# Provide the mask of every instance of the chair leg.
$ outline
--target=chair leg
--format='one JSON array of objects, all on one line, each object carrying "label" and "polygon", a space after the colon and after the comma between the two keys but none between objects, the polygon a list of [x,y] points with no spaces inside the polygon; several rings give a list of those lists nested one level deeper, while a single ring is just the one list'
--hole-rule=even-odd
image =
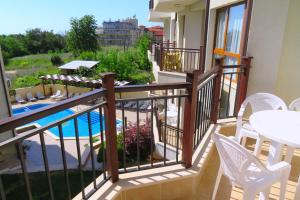
[{"label": "chair leg", "polygon": [[254,191],[248,190],[244,190],[243,199],[244,200],[254,200],[255,199],[256,193]]},{"label": "chair leg", "polygon": [[222,177],[223,173],[221,166],[220,165],[218,172],[218,173],[215,184],[214,191],[213,190],[212,200],[215,200],[218,190],[219,185]]},{"label": "chair leg", "polygon": [[265,200],[269,199],[270,188],[268,188],[266,189],[261,192],[260,192],[259,196],[259,200]]},{"label": "chair leg", "polygon": [[246,147],[244,146],[246,146],[247,137],[243,137],[241,138],[242,142],[242,146]]},{"label": "chair leg", "polygon": [[256,142],[254,150],[254,155],[258,157],[260,155],[261,151],[262,145],[264,141],[262,138],[258,137],[256,140]]},{"label": "chair leg", "polygon": [[288,181],[290,170],[286,170],[285,173],[284,171],[280,181],[280,196],[279,200],[284,200],[285,198],[286,189]]},{"label": "chair leg", "polygon": [[290,164],[291,164],[292,159],[295,149],[294,147],[287,146],[286,153],[284,161],[285,161]]}]

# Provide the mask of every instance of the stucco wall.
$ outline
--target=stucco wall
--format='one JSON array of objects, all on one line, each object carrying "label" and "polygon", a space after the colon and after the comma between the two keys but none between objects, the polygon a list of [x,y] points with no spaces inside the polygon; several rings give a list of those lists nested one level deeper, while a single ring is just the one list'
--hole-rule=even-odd
[{"label": "stucco wall", "polygon": [[186,48],[194,48],[199,49],[200,45],[201,45],[202,29],[204,17],[204,12],[199,10],[200,11],[192,11],[184,13],[185,15],[185,27],[183,41],[183,46]]},{"label": "stucco wall", "polygon": [[288,0],[283,1],[281,0],[255,0],[253,6],[252,16],[249,35],[248,45],[248,49],[247,53],[254,57],[251,70],[250,75],[248,90],[248,94],[252,94],[258,92],[264,92],[275,93],[275,87],[278,71],[281,54],[282,47],[284,36],[285,26],[287,17],[289,2]]},{"label": "stucco wall", "polygon": [[170,19],[165,19],[164,22],[164,41],[170,40]]},{"label": "stucco wall", "polygon": [[290,3],[288,13],[288,19],[286,24],[285,33],[283,41],[283,45],[281,54],[279,67],[277,80],[276,85],[276,94],[283,98],[287,102],[289,103],[296,98],[300,98],[300,58],[299,60],[300,52],[300,0],[290,0]]}]

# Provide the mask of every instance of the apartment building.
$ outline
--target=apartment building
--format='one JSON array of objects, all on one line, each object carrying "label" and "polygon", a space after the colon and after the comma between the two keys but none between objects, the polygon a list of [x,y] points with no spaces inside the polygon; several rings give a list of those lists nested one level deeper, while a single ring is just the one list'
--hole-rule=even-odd
[{"label": "apartment building", "polygon": [[[299,60],[295,54],[299,51],[299,21],[299,13],[296,11],[300,4],[294,0],[286,1],[274,0],[252,1],[230,0],[218,0],[202,1],[198,0],[180,1],[173,1],[153,0],[150,4],[152,7],[149,12],[149,20],[163,22],[165,31],[164,41],[176,42],[176,47],[186,49],[200,49],[200,45],[206,45],[206,51],[205,70],[210,69],[213,64],[213,57],[218,56],[225,56],[225,64],[236,64],[241,63],[241,56],[249,56],[253,57],[250,72],[248,90],[248,95],[260,91],[275,93],[288,101],[290,101],[300,94],[297,88],[299,79],[295,77],[298,73]],[[209,4],[209,20],[205,21],[205,4]],[[206,44],[202,43],[207,40]]]}]

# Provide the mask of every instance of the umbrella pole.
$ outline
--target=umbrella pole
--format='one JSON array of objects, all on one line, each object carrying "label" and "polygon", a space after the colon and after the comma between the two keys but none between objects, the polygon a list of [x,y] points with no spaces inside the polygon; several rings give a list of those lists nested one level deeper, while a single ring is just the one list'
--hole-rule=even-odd
[{"label": "umbrella pole", "polygon": [[69,84],[65,83],[66,92],[67,96],[68,99],[69,97],[68,85]]},{"label": "umbrella pole", "polygon": [[44,96],[46,96],[45,88],[45,84],[43,79],[42,82],[42,84]]}]

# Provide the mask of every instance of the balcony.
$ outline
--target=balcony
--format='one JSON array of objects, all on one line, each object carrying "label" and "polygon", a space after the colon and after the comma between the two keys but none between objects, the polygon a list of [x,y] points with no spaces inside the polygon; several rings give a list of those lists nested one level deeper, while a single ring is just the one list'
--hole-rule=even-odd
[{"label": "balcony", "polygon": [[153,9],[154,4],[154,0],[150,0],[149,3],[149,15],[148,20],[154,22],[162,22],[167,18],[171,18],[171,13],[169,12],[158,12]]},{"label": "balcony", "polygon": [[[153,199],[153,195],[160,195],[160,188],[164,189],[163,199],[172,199],[170,195],[175,194],[180,199],[190,199],[192,189],[191,182],[199,178],[199,170],[204,168],[204,153],[208,146],[209,136],[219,117],[225,118],[234,117],[236,112],[230,112],[229,106],[238,107],[245,96],[247,77],[250,64],[243,61],[241,65],[233,66],[224,66],[221,58],[217,59],[213,68],[205,73],[198,70],[188,73],[186,82],[166,84],[137,85],[114,87],[114,75],[110,73],[103,74],[103,87],[74,98],[69,99],[23,114],[0,120],[0,134],[12,133],[13,137],[0,142],[1,153],[6,152],[5,158],[1,160],[0,192],[2,199],[20,199],[20,193],[22,198],[35,199],[43,198],[52,199],[115,199],[124,194],[127,199],[141,198],[134,189],[146,187],[157,190],[157,194],[152,192],[148,198]],[[45,125],[38,125],[38,120],[66,110],[71,108],[72,114],[49,122]],[[232,76],[238,77],[236,91],[232,92],[225,80]],[[229,93],[233,98],[219,98],[223,92]],[[182,186],[182,191],[173,192],[175,185]],[[228,112],[224,113],[221,108],[225,105]],[[73,129],[66,129],[71,125]]]},{"label": "balcony", "polygon": [[175,48],[176,44],[173,42],[174,43],[166,42],[162,42],[164,43],[156,44],[152,44],[152,48],[150,48],[150,50],[154,57],[154,60],[159,67],[160,71],[164,71],[173,72],[183,73],[190,70],[194,70],[198,69],[204,71],[204,62],[203,64],[204,59],[203,57],[204,51],[203,47],[202,47],[198,49],[180,48]]},{"label": "balcony", "polygon": [[186,6],[196,3],[200,0],[153,0],[153,7],[152,7],[155,11],[160,12],[174,12],[182,10]]}]

